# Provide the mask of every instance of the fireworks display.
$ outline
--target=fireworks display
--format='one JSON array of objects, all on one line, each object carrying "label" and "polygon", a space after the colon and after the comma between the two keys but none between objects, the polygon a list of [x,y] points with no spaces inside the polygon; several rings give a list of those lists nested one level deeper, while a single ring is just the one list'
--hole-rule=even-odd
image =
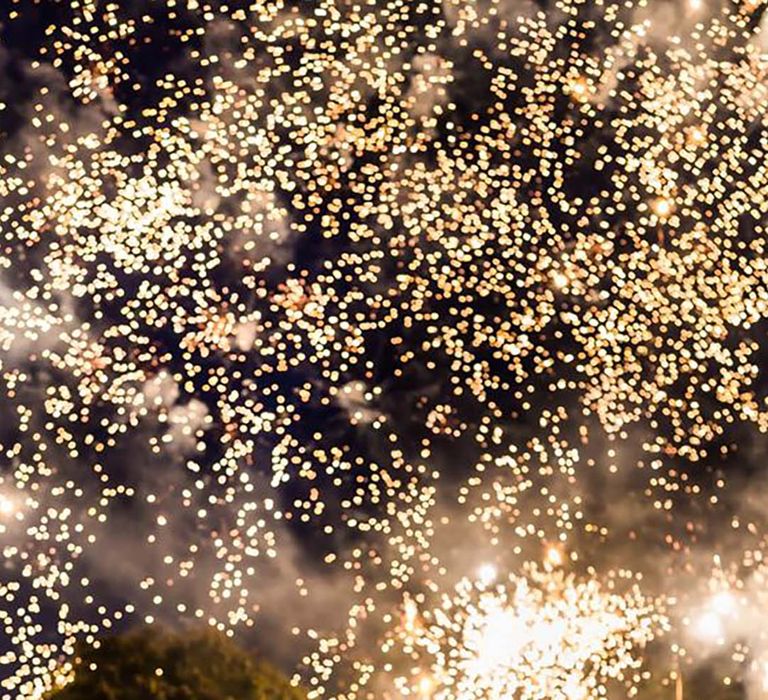
[{"label": "fireworks display", "polygon": [[768,267],[764,221],[768,211],[768,1],[758,0],[8,0],[0,33],[0,236],[0,539],[2,543],[0,698],[38,698],[70,676],[76,645],[138,624],[209,625],[266,650],[316,699],[567,700],[633,697],[652,685],[679,694],[685,674],[724,662],[718,682],[743,688],[750,700],[768,697],[768,518],[766,514]]},{"label": "fireworks display", "polygon": [[541,570],[530,564],[525,566],[526,577],[510,576],[507,585],[490,586],[493,576],[482,571],[478,581],[461,580],[452,596],[444,596],[440,606],[424,615],[431,623],[420,625],[415,608],[409,607],[404,628],[405,644],[424,651],[433,660],[427,674],[419,678],[417,689],[405,689],[403,695],[423,693],[436,698],[519,698],[523,700],[568,700],[605,697],[605,679],[624,679],[626,671],[637,669],[639,663],[632,655],[633,650],[640,649],[665,627],[666,621],[640,593],[636,585],[623,594],[603,590],[594,578],[582,583],[558,570]]}]

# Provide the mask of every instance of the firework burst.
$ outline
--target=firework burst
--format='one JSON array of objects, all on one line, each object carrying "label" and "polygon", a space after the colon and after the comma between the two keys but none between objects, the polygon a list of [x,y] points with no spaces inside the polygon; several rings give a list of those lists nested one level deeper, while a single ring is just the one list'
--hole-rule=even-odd
[{"label": "firework burst", "polygon": [[268,2],[12,0],[3,11],[0,98],[0,387],[0,535],[4,560],[0,591],[4,699],[39,697],[67,677],[76,643],[138,623],[204,624],[272,646],[313,698],[448,697],[590,698],[604,696],[610,683],[635,687],[646,644],[670,626],[664,669],[708,659],[707,639],[734,649],[733,669],[758,688],[765,648],[710,601],[713,555],[738,608],[744,590],[756,601],[766,548],[763,465],[768,412],[764,365],[768,286],[764,220],[768,205],[768,28],[763,1],[424,0]]}]

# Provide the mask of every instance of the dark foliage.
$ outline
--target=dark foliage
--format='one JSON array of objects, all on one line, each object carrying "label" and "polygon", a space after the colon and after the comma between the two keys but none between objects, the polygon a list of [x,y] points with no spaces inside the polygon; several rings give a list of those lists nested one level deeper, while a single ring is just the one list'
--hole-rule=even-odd
[{"label": "dark foliage", "polygon": [[176,634],[152,628],[145,628],[124,635],[103,639],[96,644],[79,650],[75,678],[71,684],[49,696],[49,700],[302,700],[305,694],[290,685],[288,681],[276,668],[264,661],[255,659],[224,636],[207,630]]}]

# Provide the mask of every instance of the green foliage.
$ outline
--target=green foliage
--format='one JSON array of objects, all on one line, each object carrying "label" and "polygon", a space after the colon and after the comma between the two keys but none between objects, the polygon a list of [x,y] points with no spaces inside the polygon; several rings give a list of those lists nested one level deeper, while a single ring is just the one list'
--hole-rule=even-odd
[{"label": "green foliage", "polygon": [[196,631],[183,634],[174,634],[153,628],[145,628],[128,634],[104,639],[94,646],[80,649],[74,682],[51,694],[48,700],[303,700],[305,694],[290,685],[285,677],[270,664],[253,658],[225,637],[211,631]]}]

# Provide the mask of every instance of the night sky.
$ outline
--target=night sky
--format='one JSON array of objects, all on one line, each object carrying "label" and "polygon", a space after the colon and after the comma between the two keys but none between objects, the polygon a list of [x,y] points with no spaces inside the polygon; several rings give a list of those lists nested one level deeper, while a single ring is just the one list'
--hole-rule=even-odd
[{"label": "night sky", "polygon": [[295,0],[215,2],[196,0],[5,0],[0,27],[0,409],[1,671],[3,700],[35,698],[69,678],[78,644],[146,624],[178,629],[210,625],[277,663],[315,699],[566,700],[672,697],[684,680],[699,676],[748,700],[768,699],[768,381],[768,265],[764,224],[768,206],[768,24],[765,0],[604,0]]}]

